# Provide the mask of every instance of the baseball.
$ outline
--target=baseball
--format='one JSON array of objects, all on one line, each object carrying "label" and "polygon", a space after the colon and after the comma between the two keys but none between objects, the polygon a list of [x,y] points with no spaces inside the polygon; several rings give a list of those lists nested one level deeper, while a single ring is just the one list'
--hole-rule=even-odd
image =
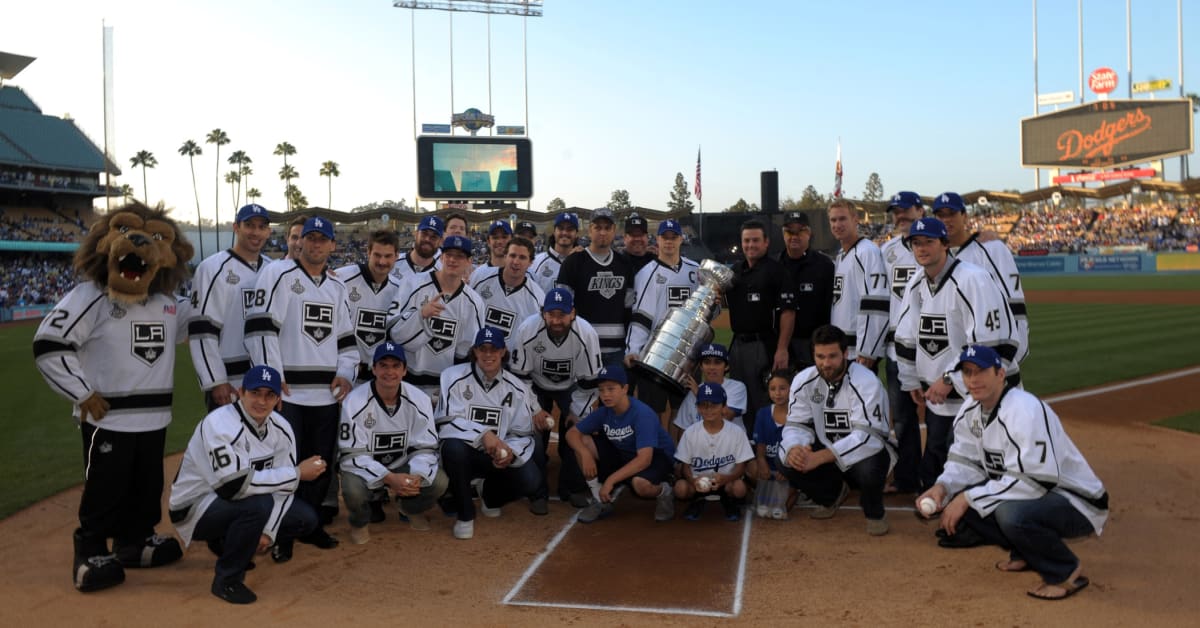
[{"label": "baseball", "polygon": [[711,480],[707,477],[700,477],[696,482],[696,487],[699,492],[707,492],[711,491],[712,487]]},{"label": "baseball", "polygon": [[918,506],[922,514],[926,516],[932,516],[937,510],[937,503],[932,497],[924,497],[919,501]]},{"label": "baseball", "polygon": [[502,461],[506,459],[508,455],[508,450],[503,448],[497,448],[496,458],[498,461]]},{"label": "baseball", "polygon": [[555,425],[555,421],[552,417],[548,416],[545,420],[546,429],[553,429]]}]

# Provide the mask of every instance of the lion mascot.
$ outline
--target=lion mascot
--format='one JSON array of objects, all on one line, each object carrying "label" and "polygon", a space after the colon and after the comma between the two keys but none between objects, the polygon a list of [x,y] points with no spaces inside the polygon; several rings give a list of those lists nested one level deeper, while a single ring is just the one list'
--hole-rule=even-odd
[{"label": "lion mascot", "polygon": [[73,260],[80,281],[43,320],[33,342],[36,364],[50,388],[71,401],[82,434],[85,480],[79,511],[79,526],[74,533],[73,586],[86,593],[123,583],[124,568],[153,567],[173,562],[183,555],[177,540],[154,534],[161,517],[165,436],[171,417],[175,344],[186,339],[187,302],[175,298],[175,290],[188,276],[187,264],[194,250],[161,204],[154,209],[135,202],[110,212],[92,225]]}]

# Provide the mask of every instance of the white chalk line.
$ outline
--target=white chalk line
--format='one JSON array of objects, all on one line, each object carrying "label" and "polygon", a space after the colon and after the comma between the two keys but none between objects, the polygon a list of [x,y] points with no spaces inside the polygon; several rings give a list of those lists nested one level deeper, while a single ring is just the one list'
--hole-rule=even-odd
[{"label": "white chalk line", "polygon": [[1045,398],[1044,402],[1053,403],[1098,395],[1119,390],[1170,380],[1200,373],[1200,367],[1192,367],[1181,371],[1145,377],[1077,392],[1060,394]]}]

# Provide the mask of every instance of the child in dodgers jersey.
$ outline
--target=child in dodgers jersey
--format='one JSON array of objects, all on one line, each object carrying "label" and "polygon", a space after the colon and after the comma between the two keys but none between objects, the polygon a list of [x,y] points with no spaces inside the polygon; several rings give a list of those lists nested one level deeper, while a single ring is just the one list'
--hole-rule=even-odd
[{"label": "child in dodgers jersey", "polygon": [[[707,382],[698,387],[696,403],[703,420],[685,429],[675,452],[675,459],[682,463],[682,476],[675,483],[674,491],[677,498],[684,499],[696,498],[684,516],[690,520],[697,520],[703,508],[705,494],[711,492],[719,495],[728,521],[739,520],[738,507],[741,499],[745,497],[747,488],[743,478],[746,462],[755,459],[744,427],[724,419],[722,411],[726,403],[726,393],[719,384]],[[701,485],[701,477],[708,486]]]}]

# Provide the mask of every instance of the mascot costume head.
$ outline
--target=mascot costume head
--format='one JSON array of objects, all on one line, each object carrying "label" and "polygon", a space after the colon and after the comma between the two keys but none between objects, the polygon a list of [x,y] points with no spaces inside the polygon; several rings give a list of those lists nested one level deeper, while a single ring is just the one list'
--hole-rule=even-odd
[{"label": "mascot costume head", "polygon": [[131,303],[144,301],[150,294],[159,293],[170,295],[188,278],[187,262],[193,257],[194,247],[185,239],[176,222],[167,216],[167,211],[161,204],[154,208],[135,202],[116,209],[93,224],[75,256],[74,265],[79,275],[107,288],[108,296],[115,301]]}]

